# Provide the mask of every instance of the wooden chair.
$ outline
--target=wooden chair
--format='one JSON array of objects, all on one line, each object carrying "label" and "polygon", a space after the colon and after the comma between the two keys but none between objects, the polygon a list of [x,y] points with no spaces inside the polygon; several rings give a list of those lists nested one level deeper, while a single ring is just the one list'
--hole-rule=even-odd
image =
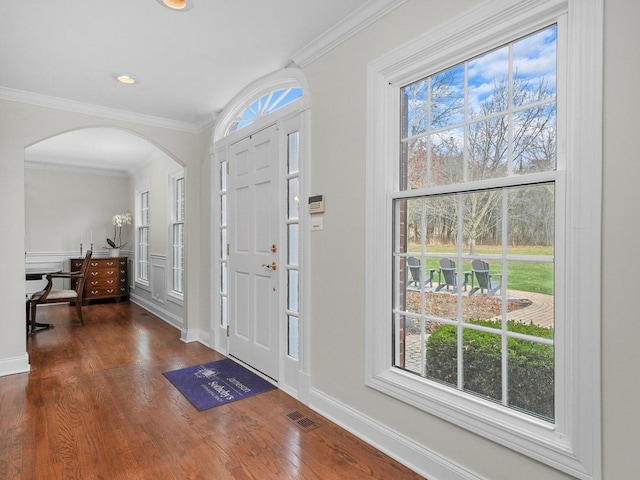
[{"label": "wooden chair", "polygon": [[[27,301],[26,312],[27,314],[28,330],[30,334],[34,334],[37,328],[49,328],[54,325],[40,323],[36,322],[36,314],[37,306],[42,304],[61,303],[75,303],[77,315],[82,325],[84,325],[84,321],[82,315],[82,296],[87,272],[89,268],[92,251],[88,251],[83,261],[80,271],[74,272],[62,272],[50,274],[46,276],[48,283],[44,290],[34,293]],[[70,290],[62,289],[53,289],[53,278],[71,279],[74,289]]]}]

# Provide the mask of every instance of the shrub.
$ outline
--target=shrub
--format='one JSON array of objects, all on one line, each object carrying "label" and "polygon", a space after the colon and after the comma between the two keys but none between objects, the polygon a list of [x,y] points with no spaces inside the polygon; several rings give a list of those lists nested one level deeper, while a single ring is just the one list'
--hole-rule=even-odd
[{"label": "shrub", "polygon": [[[508,397],[508,405],[548,419],[554,419],[554,351],[553,346],[508,337],[507,346]],[[500,402],[502,398],[502,371],[501,338],[499,329],[493,333],[463,328],[463,354],[464,390]],[[442,325],[429,336],[426,346],[426,370],[428,378],[457,386],[457,326]],[[553,329],[508,320],[508,331],[539,337],[553,338]],[[489,320],[477,320],[469,323],[498,329],[501,323]]]}]

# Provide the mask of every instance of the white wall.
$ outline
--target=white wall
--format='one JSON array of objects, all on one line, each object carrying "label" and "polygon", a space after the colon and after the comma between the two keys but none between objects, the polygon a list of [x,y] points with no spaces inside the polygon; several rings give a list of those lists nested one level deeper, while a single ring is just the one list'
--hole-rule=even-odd
[{"label": "white wall", "polygon": [[[353,417],[364,416],[365,421],[391,431],[485,478],[494,480],[568,478],[558,471],[365,387],[364,328],[364,291],[366,67],[368,62],[479,2],[470,0],[441,2],[411,0],[348,41],[304,68],[312,96],[312,192],[326,194],[324,230],[311,233],[312,264],[311,307],[313,404],[332,412],[356,412]],[[639,471],[638,456],[640,422],[635,400],[640,393],[635,367],[640,361],[640,306],[637,301],[635,274],[640,266],[635,244],[640,235],[640,219],[638,213],[640,168],[635,151],[639,123],[634,87],[640,74],[636,52],[640,49],[636,24],[640,17],[639,3],[622,0],[606,0],[605,5],[605,59],[604,246],[603,310],[602,314],[603,356],[604,479],[628,478]]]},{"label": "white wall", "polygon": [[[640,395],[640,383],[637,369],[640,364],[640,303],[638,299],[638,283],[634,274],[640,271],[640,258],[638,244],[640,237],[640,216],[638,208],[640,204],[640,162],[638,158],[638,132],[640,128],[639,104],[636,93],[640,72],[638,23],[640,19],[640,2],[624,0],[605,0],[604,109],[603,259],[602,330],[604,479],[622,479],[637,476],[640,469],[640,442],[637,435],[640,430],[640,411],[637,400]],[[623,279],[626,274],[630,275],[628,281]]]},{"label": "white wall", "polygon": [[[178,297],[169,295],[171,267],[169,227],[171,192],[169,182],[169,174],[180,168],[179,164],[160,151],[145,166],[134,172],[129,179],[129,190],[134,193],[138,184],[143,184],[149,187],[149,248],[150,260],[149,285],[133,281],[130,298],[134,301],[183,331],[181,335],[186,335],[184,320],[183,302]],[[131,242],[127,248],[132,251],[131,258],[135,247],[135,235],[132,231]],[[137,213],[135,209],[135,199],[132,199],[130,210],[134,216],[133,230]],[[135,270],[135,265],[131,262],[131,267]]]},{"label": "white wall", "polygon": [[[171,193],[169,189],[169,173],[178,169],[180,165],[169,157],[161,153],[156,156],[142,168],[132,173],[129,187],[132,193],[138,183],[145,183],[150,187],[149,200],[150,254],[167,255],[169,250],[168,243],[169,198]],[[133,198],[130,208],[131,214],[137,214]]]},{"label": "white wall", "polygon": [[[90,235],[92,231],[94,244],[94,254],[106,254],[106,237],[113,237],[113,229],[111,221],[114,214],[131,211],[131,195],[128,178],[120,177],[56,171],[35,168],[26,168],[25,176],[25,251],[29,253],[36,252],[75,252],[79,250],[80,240],[82,236],[84,252],[90,248]],[[123,232],[123,241],[126,234],[130,227]]]}]

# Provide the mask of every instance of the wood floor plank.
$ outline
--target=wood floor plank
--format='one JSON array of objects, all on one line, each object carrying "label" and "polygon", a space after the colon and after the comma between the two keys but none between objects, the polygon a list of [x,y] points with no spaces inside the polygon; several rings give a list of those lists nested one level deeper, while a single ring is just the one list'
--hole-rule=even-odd
[{"label": "wood floor plank", "polygon": [[[421,479],[418,475],[316,413],[280,390],[274,390],[236,402],[200,412],[163,376],[163,372],[222,359],[222,355],[200,344],[180,342],[179,331],[131,302],[92,304],[84,309],[86,325],[82,327],[76,322],[73,308],[62,305],[47,306],[38,310],[39,321],[55,323],[55,327],[28,337],[27,344],[32,372],[0,378],[0,480],[77,479],[224,479],[293,480],[360,479]],[[298,412],[313,423],[314,428],[306,431],[287,416],[292,412]]]}]

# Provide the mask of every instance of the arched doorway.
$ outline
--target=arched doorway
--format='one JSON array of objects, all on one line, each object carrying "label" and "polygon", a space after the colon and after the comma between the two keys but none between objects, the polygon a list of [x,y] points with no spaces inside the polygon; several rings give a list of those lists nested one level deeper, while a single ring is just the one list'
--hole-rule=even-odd
[{"label": "arched doorway", "polygon": [[[179,160],[150,140],[126,129],[115,127],[86,127],[63,132],[25,147],[25,259],[27,266],[43,262],[54,263],[65,270],[70,259],[93,247],[95,257],[108,256],[106,238],[113,236],[112,216],[126,212],[133,214],[133,225],[125,228],[124,253],[128,258],[128,281],[131,299],[183,331],[186,331],[185,318],[186,292],[184,288],[184,189],[176,189],[175,185],[184,185],[186,169]],[[138,197],[141,185],[146,185],[147,198],[152,202],[154,215],[144,226],[140,221]],[[154,233],[146,242],[139,236],[145,226]],[[52,211],[66,211],[67,215],[52,215]],[[37,290],[37,285],[27,286],[26,291]],[[180,236],[173,237],[174,229],[180,232]]]}]

